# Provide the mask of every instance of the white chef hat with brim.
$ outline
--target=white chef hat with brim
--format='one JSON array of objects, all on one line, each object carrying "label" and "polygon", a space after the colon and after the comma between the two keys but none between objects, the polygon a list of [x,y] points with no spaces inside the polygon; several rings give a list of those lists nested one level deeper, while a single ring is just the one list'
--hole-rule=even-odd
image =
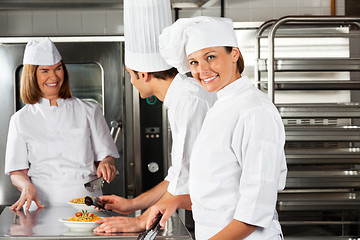
[{"label": "white chef hat with brim", "polygon": [[53,65],[61,61],[62,58],[58,50],[53,42],[48,38],[45,38],[40,41],[31,40],[26,44],[23,60],[23,64],[38,65]]},{"label": "white chef hat with brim", "polygon": [[222,18],[214,17],[200,16],[198,17],[178,19],[174,24],[164,29],[159,38],[160,53],[167,63],[172,66],[177,68],[180,73],[186,73],[190,71],[187,57],[192,53],[205,48],[221,46],[238,47],[238,45],[234,29],[232,20],[228,18]]},{"label": "white chef hat with brim", "polygon": [[165,62],[159,51],[159,43],[158,39],[161,32],[165,27],[171,25],[172,21],[171,12],[170,0],[124,0],[124,24],[125,46],[125,65],[130,69],[142,72],[155,72],[167,70],[173,68]]}]

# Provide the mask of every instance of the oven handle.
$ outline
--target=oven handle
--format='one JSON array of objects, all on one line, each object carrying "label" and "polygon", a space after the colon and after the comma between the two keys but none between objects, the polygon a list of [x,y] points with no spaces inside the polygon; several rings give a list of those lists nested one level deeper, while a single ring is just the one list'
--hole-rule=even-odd
[{"label": "oven handle", "polygon": [[[116,145],[116,143],[117,141],[121,130],[122,128],[122,123],[117,121],[111,121],[110,125],[111,127],[110,133],[113,137],[113,140]],[[115,136],[114,134],[115,131]]]}]

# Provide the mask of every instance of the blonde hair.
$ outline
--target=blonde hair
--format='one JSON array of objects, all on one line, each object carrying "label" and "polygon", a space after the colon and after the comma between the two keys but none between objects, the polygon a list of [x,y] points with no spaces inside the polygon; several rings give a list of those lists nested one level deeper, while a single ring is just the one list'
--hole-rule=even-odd
[{"label": "blonde hair", "polygon": [[[24,104],[34,104],[39,102],[41,97],[42,97],[42,93],[38,85],[36,75],[36,71],[39,65],[32,65],[26,64],[23,68],[20,84],[20,97]],[[61,61],[64,73],[64,80],[59,92],[59,98],[67,99],[73,96],[70,89],[69,80],[69,75],[64,63]]]}]

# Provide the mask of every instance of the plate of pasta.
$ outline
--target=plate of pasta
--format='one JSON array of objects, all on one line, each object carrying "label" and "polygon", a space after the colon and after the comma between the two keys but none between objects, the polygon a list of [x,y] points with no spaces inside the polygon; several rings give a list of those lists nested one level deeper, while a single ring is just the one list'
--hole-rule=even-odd
[{"label": "plate of pasta", "polygon": [[98,212],[97,209],[94,208],[94,206],[87,206],[84,201],[85,197],[81,197],[83,198],[75,198],[68,202],[72,207],[80,211],[82,210],[86,210],[88,212],[94,213]]},{"label": "plate of pasta", "polygon": [[88,212],[84,209],[83,211],[75,213],[75,215],[70,218],[60,219],[58,220],[61,222],[72,231],[81,232],[87,231],[91,231],[99,225],[95,223],[96,220],[101,218],[92,213]]}]

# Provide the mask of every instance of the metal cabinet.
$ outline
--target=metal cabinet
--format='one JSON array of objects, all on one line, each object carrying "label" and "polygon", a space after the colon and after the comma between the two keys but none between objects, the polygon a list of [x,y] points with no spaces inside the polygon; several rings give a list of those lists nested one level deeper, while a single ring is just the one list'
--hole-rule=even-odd
[{"label": "metal cabinet", "polygon": [[[278,196],[278,204],[277,208],[284,233],[286,239],[321,239],[328,238],[344,239],[360,236],[360,103],[354,100],[359,99],[360,81],[358,74],[360,70],[360,54],[353,53],[353,46],[357,52],[360,44],[360,18],[338,17],[295,17],[290,16],[266,22],[258,29],[255,39],[256,56],[255,73],[255,80],[258,88],[267,93],[269,97],[276,105],[283,119],[286,133],[286,141],[285,150],[288,167],[288,174],[286,187]],[[278,54],[278,46],[277,41],[296,40],[297,44],[288,44],[284,49],[287,54]],[[296,93],[299,97],[294,101],[277,101],[277,95],[286,92],[289,97]],[[311,56],[302,55],[301,50],[306,51],[303,42],[308,43],[312,51],[319,51]],[[315,98],[308,97],[308,93],[323,94],[323,102]],[[346,45],[344,52],[337,51],[337,47],[342,44]],[[336,38],[341,44],[337,45],[327,44]],[[300,54],[294,54],[294,48],[299,50]],[[341,92],[347,97],[338,97]]]}]

